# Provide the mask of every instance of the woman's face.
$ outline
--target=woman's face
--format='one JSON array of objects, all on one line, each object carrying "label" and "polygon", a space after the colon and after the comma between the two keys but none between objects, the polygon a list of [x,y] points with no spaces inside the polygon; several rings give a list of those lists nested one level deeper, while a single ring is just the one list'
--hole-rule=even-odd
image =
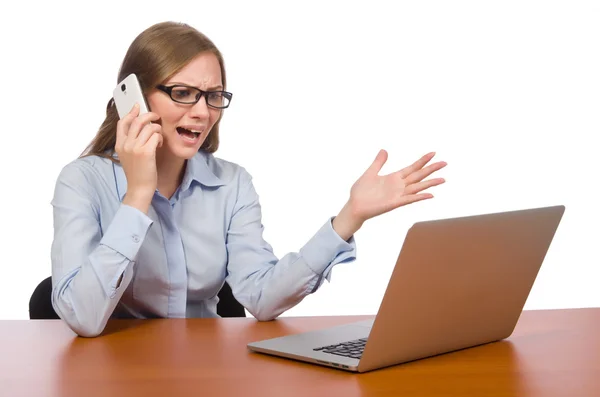
[{"label": "woman's face", "polygon": [[[160,117],[160,122],[162,126],[163,146],[157,150],[166,151],[180,159],[190,159],[196,154],[220,116],[221,110],[207,106],[205,94],[196,104],[184,104],[173,101],[169,95],[162,91],[155,89],[148,95],[147,100],[152,112],[157,113]],[[175,75],[162,84],[168,87],[174,85],[184,85],[198,88],[204,91],[223,90],[220,65],[215,54],[206,51],[197,56]]]}]

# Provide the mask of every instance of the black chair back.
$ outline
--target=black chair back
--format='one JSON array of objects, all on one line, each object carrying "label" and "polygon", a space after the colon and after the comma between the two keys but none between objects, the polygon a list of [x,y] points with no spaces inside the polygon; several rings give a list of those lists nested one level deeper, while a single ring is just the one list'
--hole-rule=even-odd
[{"label": "black chair back", "polygon": [[54,310],[51,302],[52,282],[51,277],[48,277],[38,284],[30,298],[29,305],[29,313],[30,319],[59,319],[59,317]]}]

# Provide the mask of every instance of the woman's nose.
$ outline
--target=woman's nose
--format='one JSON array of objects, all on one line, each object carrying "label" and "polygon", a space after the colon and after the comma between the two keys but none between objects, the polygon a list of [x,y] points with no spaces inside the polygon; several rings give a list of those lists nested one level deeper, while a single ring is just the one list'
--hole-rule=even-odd
[{"label": "woman's nose", "polygon": [[192,117],[197,118],[207,118],[209,115],[209,111],[206,99],[207,98],[203,95],[196,104],[193,105],[191,109],[191,113]]}]

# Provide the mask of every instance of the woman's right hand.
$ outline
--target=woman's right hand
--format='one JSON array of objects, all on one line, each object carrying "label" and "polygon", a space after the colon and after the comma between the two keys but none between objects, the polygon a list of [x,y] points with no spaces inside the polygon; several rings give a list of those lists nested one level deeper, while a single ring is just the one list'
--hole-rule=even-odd
[{"label": "woman's right hand", "polygon": [[115,149],[125,173],[127,181],[127,191],[123,203],[137,208],[146,214],[157,186],[156,148],[162,146],[163,140],[160,124],[150,123],[159,119],[158,114],[150,112],[139,116],[139,107],[137,103],[128,114],[117,123],[116,140]]}]

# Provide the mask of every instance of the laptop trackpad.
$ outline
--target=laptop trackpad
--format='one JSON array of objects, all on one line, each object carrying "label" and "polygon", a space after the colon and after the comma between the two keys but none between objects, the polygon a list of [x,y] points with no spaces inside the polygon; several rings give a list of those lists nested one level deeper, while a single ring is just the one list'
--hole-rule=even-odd
[{"label": "laptop trackpad", "polygon": [[319,347],[325,345],[345,342],[368,337],[374,320],[367,320],[359,322],[337,326],[296,335],[290,335],[290,337],[298,336],[298,341],[305,342],[307,347]]}]

